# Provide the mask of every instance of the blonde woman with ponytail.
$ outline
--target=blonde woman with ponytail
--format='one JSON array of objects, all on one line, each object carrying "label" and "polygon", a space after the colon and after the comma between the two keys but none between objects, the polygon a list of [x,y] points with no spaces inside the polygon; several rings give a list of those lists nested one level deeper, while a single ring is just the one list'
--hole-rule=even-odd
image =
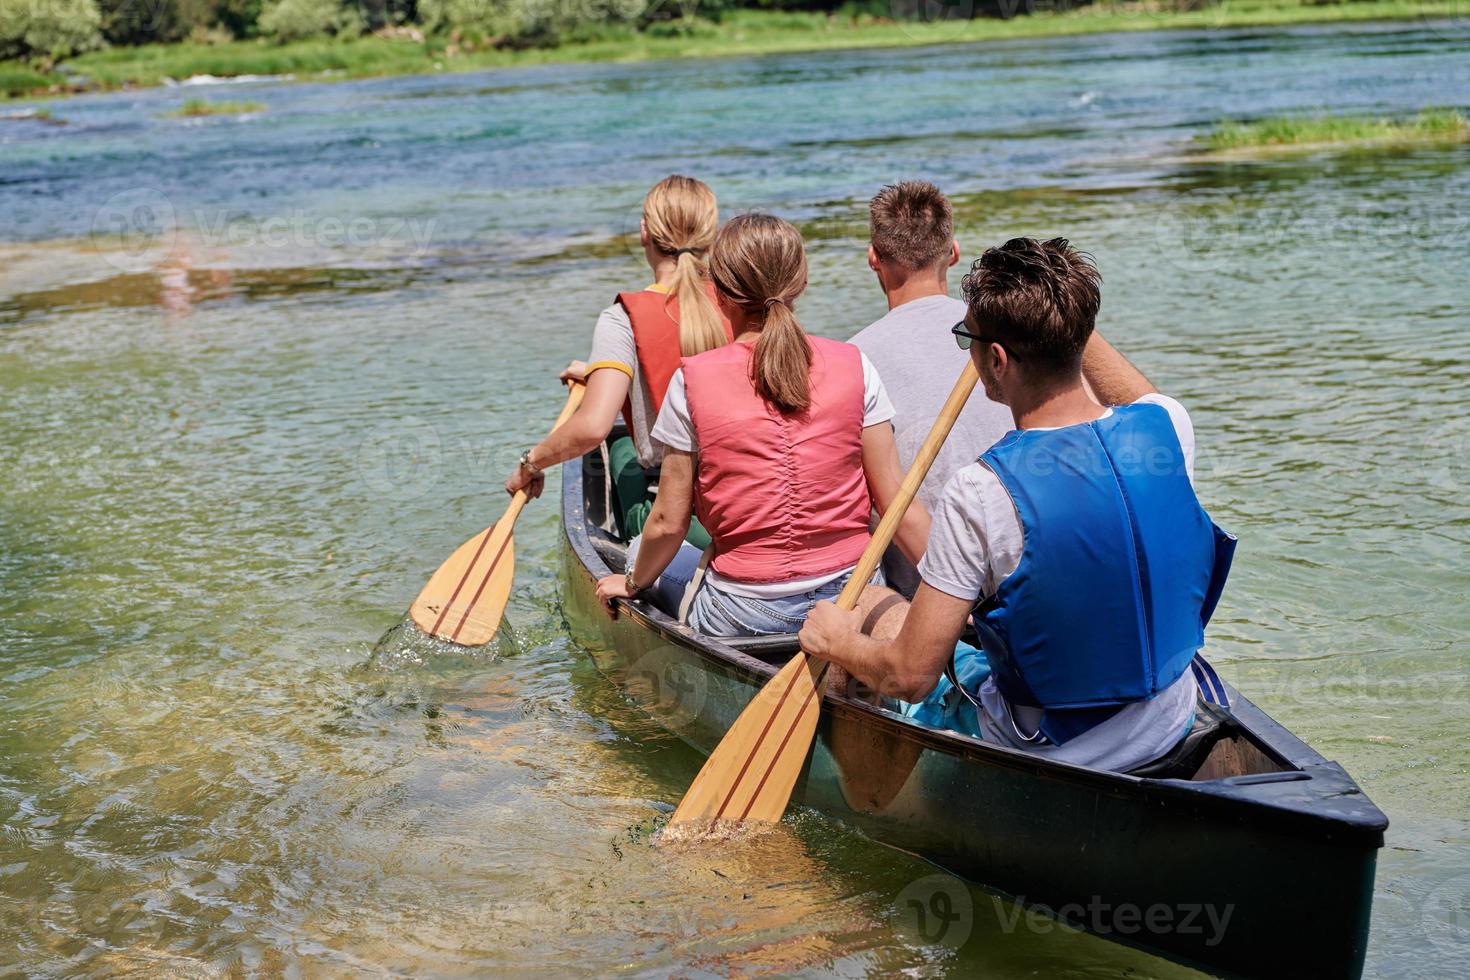
[{"label": "blonde woman with ponytail", "polygon": [[[731,326],[716,306],[706,260],[718,226],[717,200],[711,188],[694,178],[674,174],[657,183],[645,196],[639,238],[655,282],[641,290],[622,292],[599,317],[588,362],[574,362],[561,376],[585,379],[588,388],[579,410],[549,438],[526,451],[505,483],[508,493],[525,488],[531,497],[539,496],[544,483],[543,469],[590,452],[607,438],[621,412],[629,433],[609,445],[609,463],[616,501],[615,518],[625,540],[639,534],[653,504],[652,477],[663,457],[662,449],[649,435],[682,357],[696,355],[728,343],[733,337]],[[702,547],[709,540],[696,524],[689,539]]]},{"label": "blonde woman with ponytail", "polygon": [[[709,635],[732,636],[797,632],[814,603],[837,596],[868,544],[871,509],[886,510],[902,480],[890,419],[895,413],[876,371],[856,346],[807,335],[797,318],[794,305],[808,283],[802,236],[789,222],[761,213],[734,218],[715,236],[708,261],[719,307],[734,329],[735,343],[685,358],[672,380],[651,436],[665,447],[659,495],[623,576],[604,577],[597,590],[610,614],[616,611],[610,600],[650,591],[667,607],[691,578],[693,551],[683,540],[694,513],[713,538],[709,564],[689,607],[688,624]],[[906,514],[896,540],[911,561],[923,556],[930,515],[916,502]]]}]

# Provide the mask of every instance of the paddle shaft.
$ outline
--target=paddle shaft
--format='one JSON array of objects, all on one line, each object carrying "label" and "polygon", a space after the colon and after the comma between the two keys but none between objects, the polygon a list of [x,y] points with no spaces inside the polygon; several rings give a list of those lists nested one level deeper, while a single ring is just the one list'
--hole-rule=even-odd
[{"label": "paddle shaft", "polygon": [[837,607],[849,610],[855,608],[865,587],[875,572],[883,554],[891,542],[907,510],[917,493],[978,380],[978,374],[972,358],[959,377],[904,478],[899,490],[883,515],[853,573],[836,601]]},{"label": "paddle shaft", "polygon": [[[586,390],[585,382],[571,379],[567,381],[568,393],[566,401],[560,413],[552,426],[551,433],[555,432],[570,419],[580,405]],[[529,498],[524,489],[515,491],[505,512],[497,523],[508,521],[513,525]]]},{"label": "paddle shaft", "polygon": [[572,378],[567,381],[568,392],[567,399],[552,427],[551,432],[553,433],[568,421],[579,407],[586,392],[586,381]]},{"label": "paddle shaft", "polygon": [[[410,608],[410,615],[418,626],[432,636],[470,647],[486,644],[496,634],[513,582],[514,565],[513,534],[514,524],[529,498],[522,488],[514,493],[501,519],[466,542],[441,564]],[[582,401],[586,386],[578,381],[570,381],[566,402],[553,428],[553,433],[569,420]]]}]

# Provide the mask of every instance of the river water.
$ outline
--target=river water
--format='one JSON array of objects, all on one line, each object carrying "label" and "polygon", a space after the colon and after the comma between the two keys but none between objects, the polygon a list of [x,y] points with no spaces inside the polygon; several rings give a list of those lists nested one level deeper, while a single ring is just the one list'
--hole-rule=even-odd
[{"label": "river water", "polygon": [[1012,234],[1065,235],[1095,255],[1105,277],[1102,330],[1195,415],[1204,502],[1242,545],[1209,645],[1221,672],[1278,719],[1353,773],[1394,822],[1379,867],[1369,973],[1437,976],[1470,969],[1470,694],[1466,668],[1470,455],[1470,155],[1465,146],[1216,163],[1191,156],[1188,143],[1218,118],[1299,111],[1395,113],[1466,101],[1470,39],[1462,23],[1343,29],[1135,34],[924,49],[537,69],[327,84],[261,81],[206,92],[265,104],[258,115],[184,120],[164,116],[199,88],[87,96],[52,104],[53,120],[0,118],[0,956],[25,973],[381,972],[734,973],[1178,976],[1190,971],[1099,938],[1022,919],[985,891],[968,891],[962,937],[934,941],[904,919],[904,898],[937,870],[811,813],[794,813],[779,832],[714,857],[652,848],[648,837],[699,767],[696,755],[630,708],[569,639],[557,602],[557,508],[546,498],[522,516],[510,627],[492,650],[456,655],[397,637],[378,647],[438,561],[502,509],[501,475],[559,410],[555,370],[586,351],[595,312],[648,277],[629,234],[645,187],[673,170],[708,179],[728,211],[761,206],[798,220],[811,243],[812,285],[798,312],[813,331],[844,338],[883,312],[863,257],[866,198],[886,181],[927,176],[952,192],[965,259]]}]

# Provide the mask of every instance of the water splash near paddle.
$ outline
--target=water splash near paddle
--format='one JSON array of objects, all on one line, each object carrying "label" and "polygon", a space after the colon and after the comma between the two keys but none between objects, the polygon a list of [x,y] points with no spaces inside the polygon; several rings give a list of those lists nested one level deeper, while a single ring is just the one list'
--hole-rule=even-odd
[{"label": "water splash near paddle", "polygon": [[449,659],[462,663],[468,655],[477,661],[492,662],[517,650],[517,641],[511,631],[501,631],[495,641],[482,647],[469,649],[457,643],[437,638],[419,629],[410,616],[405,619],[385,632],[375,645],[364,667],[370,671],[391,672],[421,668],[438,660]]}]

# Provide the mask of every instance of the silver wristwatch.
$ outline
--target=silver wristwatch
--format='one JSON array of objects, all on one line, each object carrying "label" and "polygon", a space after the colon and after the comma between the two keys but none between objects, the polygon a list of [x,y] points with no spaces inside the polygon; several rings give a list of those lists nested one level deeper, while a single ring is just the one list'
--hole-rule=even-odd
[{"label": "silver wristwatch", "polygon": [[519,459],[519,464],[530,472],[534,476],[540,473],[542,470],[531,462],[531,455],[532,449],[527,449],[520,454]]},{"label": "silver wristwatch", "polygon": [[625,588],[630,597],[637,597],[644,590],[637,585],[634,578],[633,568],[629,568],[625,573]]}]

